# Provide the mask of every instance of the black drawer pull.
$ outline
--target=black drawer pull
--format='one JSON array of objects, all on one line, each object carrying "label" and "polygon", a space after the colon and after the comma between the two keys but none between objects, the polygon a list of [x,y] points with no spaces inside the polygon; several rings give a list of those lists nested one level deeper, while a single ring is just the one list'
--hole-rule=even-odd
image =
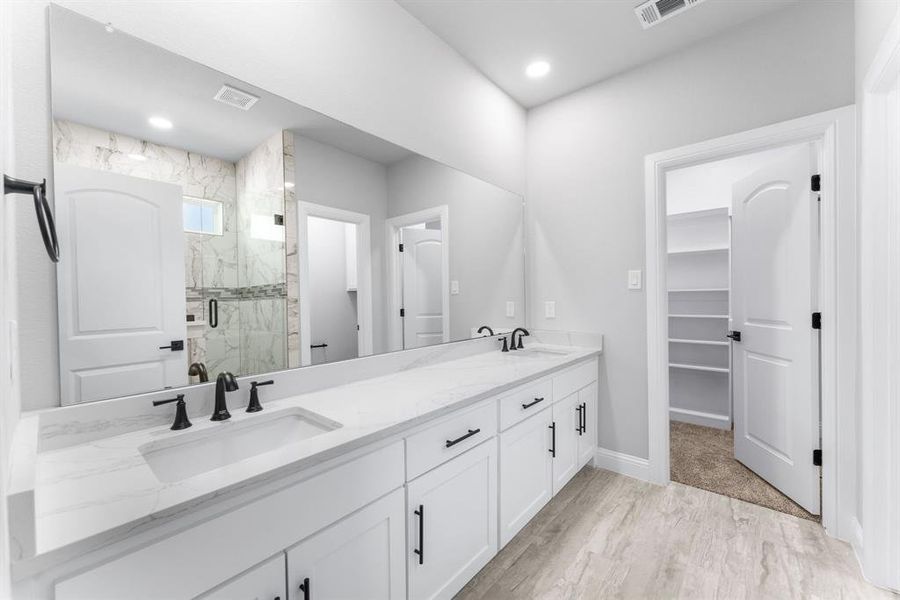
[{"label": "black drawer pull", "polygon": [[310,581],[308,577],[303,579],[303,583],[300,584],[299,588],[303,593],[303,600],[310,600]]},{"label": "black drawer pull", "polygon": [[578,423],[575,430],[580,437],[583,432],[582,420],[583,416],[583,406],[581,405],[576,406],[576,411],[578,415]]},{"label": "black drawer pull", "polygon": [[549,427],[552,433],[552,443],[551,447],[549,451],[554,459],[556,455],[556,423],[553,421]]},{"label": "black drawer pull", "polygon": [[413,512],[419,517],[419,549],[414,549],[414,553],[418,555],[418,562],[421,566],[424,561],[424,505],[419,505],[419,509]]},{"label": "black drawer pull", "polygon": [[586,408],[586,403],[581,403],[580,418],[581,422],[580,427],[580,435],[586,432],[587,413]]},{"label": "black drawer pull", "polygon": [[541,398],[535,398],[532,402],[528,403],[524,403],[521,405],[523,409],[527,409],[541,402],[546,398],[542,397],[539,397]]},{"label": "black drawer pull", "polygon": [[446,440],[446,447],[449,448],[481,432],[480,428],[478,429],[469,429],[468,432],[460,437],[453,440]]}]

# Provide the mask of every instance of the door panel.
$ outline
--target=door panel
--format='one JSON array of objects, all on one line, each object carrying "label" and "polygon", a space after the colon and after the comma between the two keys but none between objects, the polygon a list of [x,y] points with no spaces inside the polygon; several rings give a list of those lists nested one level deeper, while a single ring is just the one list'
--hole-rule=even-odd
[{"label": "door panel", "polygon": [[575,392],[564,398],[554,405],[552,409],[555,428],[555,455],[553,461],[553,494],[557,494],[579,470],[578,457],[578,432],[579,422],[577,410],[579,403],[579,393]]},{"label": "door panel", "polygon": [[818,447],[818,338],[810,323],[815,304],[814,274],[817,239],[817,203],[809,187],[811,170],[810,150],[806,146],[786,158],[765,167],[733,186],[733,329],[741,331],[742,340],[732,344],[735,418],[735,457],[814,515],[819,513],[819,469],[812,464],[812,450]]},{"label": "door panel", "polygon": [[181,188],[174,185],[63,164],[56,166],[56,206],[61,248],[66,258],[58,265],[60,359],[62,404],[70,404],[188,384],[186,351],[159,349],[175,340],[186,341],[184,255]]},{"label": "door panel", "polygon": [[552,421],[552,409],[548,408],[500,434],[500,484],[499,488],[500,502],[500,547],[505,546],[553,496],[553,460],[549,450],[548,429]]},{"label": "door panel", "polygon": [[402,230],[402,236],[404,248],[401,256],[403,268],[403,306],[405,310],[404,327],[404,348],[414,348],[444,342],[443,319],[442,244],[440,230],[406,228]]},{"label": "door panel", "polygon": [[578,392],[580,404],[584,413],[582,417],[583,427],[578,436],[578,466],[579,468],[591,462],[593,459],[597,444],[597,429],[598,425],[597,420],[597,384],[596,382],[589,385]]},{"label": "door panel", "polygon": [[290,600],[303,600],[304,594],[299,585],[309,585],[308,597],[317,600],[401,600],[405,598],[404,515],[404,494],[401,488],[315,535],[287,552],[289,595]]},{"label": "door panel", "polygon": [[285,590],[285,556],[282,552],[278,555],[259,565],[210,592],[199,597],[198,600],[278,600],[287,598]]}]

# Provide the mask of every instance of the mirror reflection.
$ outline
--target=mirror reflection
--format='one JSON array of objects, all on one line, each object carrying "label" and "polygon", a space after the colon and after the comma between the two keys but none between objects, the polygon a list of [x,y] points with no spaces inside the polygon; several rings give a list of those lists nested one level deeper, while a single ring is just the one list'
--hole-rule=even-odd
[{"label": "mirror reflection", "polygon": [[54,189],[62,258],[57,269],[62,404],[84,402],[213,380],[219,372],[250,375],[475,337],[481,324],[500,330],[512,328],[524,314],[523,198],[182,57],[55,6],[51,9]]}]

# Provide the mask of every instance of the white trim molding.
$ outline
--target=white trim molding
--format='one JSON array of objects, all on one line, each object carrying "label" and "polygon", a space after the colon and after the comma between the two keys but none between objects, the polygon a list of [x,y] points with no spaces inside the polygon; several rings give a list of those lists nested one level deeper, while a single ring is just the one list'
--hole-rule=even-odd
[{"label": "white trim molding", "polygon": [[860,295],[860,379],[859,447],[861,516],[860,538],[854,542],[864,575],[876,585],[900,591],[900,340],[900,316],[897,311],[900,295],[900,166],[900,17],[899,13],[889,27],[864,78],[861,101],[860,172],[860,248],[861,252]]},{"label": "white trim molding", "polygon": [[732,421],[730,416],[701,411],[680,408],[670,407],[669,410],[671,420],[697,425],[714,428],[727,430],[731,429]]},{"label": "white trim molding", "polygon": [[594,467],[604,469],[636,479],[644,481],[651,481],[650,474],[649,463],[647,459],[642,458],[603,448],[598,447],[595,452],[594,463]]},{"label": "white trim molding", "polygon": [[822,505],[823,525],[830,535],[846,540],[852,537],[851,517],[855,515],[855,405],[857,329],[857,292],[856,127],[855,107],[849,106],[646,156],[645,161],[645,213],[648,373],[649,461],[650,480],[663,486],[669,482],[669,392],[666,260],[667,248],[666,173],[671,170],[764,150],[807,142],[819,142],[822,148],[821,181],[821,260],[820,309],[822,313],[821,349],[822,447],[824,462],[822,473]]},{"label": "white trim molding", "polygon": [[440,205],[415,212],[388,218],[385,222],[386,231],[388,266],[388,351],[403,350],[403,322],[399,315],[402,304],[402,291],[400,283],[401,271],[400,255],[397,249],[400,242],[400,230],[405,227],[439,220],[441,232],[442,286],[442,311],[443,343],[450,342],[450,306],[449,205]]},{"label": "white trim molding", "polygon": [[299,334],[300,356],[300,366],[312,365],[309,333],[311,320],[310,310],[308,217],[318,217],[356,225],[357,279],[358,353],[360,357],[373,354],[373,305],[371,255],[371,228],[369,215],[308,202],[298,202],[298,268],[300,323]]}]

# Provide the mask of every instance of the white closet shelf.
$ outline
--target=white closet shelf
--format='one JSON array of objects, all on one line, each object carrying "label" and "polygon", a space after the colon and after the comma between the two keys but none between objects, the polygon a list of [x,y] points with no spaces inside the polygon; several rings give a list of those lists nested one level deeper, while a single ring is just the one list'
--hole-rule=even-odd
[{"label": "white closet shelf", "polygon": [[671,318],[685,318],[708,319],[727,319],[730,317],[727,315],[701,314],[669,314],[668,316]]},{"label": "white closet shelf", "polygon": [[730,291],[729,288],[682,288],[680,289],[669,289],[668,292],[671,293],[710,293],[717,292],[726,293]]},{"label": "white closet shelf", "polygon": [[729,253],[729,246],[713,246],[711,247],[691,248],[679,250],[671,250],[667,253],[671,256],[676,255],[697,255],[704,254]]},{"label": "white closet shelf", "polygon": [[730,342],[724,341],[703,340],[697,339],[691,339],[669,338],[670,343],[692,344],[699,345],[724,346],[728,346]]},{"label": "white closet shelf", "polygon": [[710,372],[728,374],[730,370],[726,367],[716,367],[700,365],[673,363],[669,363],[669,367],[672,368]]}]

